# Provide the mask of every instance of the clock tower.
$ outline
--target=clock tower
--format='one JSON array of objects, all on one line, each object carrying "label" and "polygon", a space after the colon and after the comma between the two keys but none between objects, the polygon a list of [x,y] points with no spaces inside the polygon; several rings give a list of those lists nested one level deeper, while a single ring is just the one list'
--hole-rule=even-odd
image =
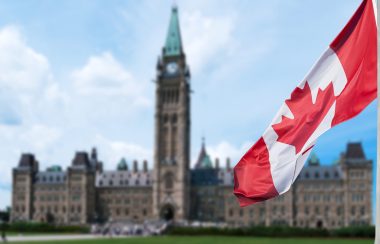
[{"label": "clock tower", "polygon": [[167,35],[165,45],[162,50],[162,54],[159,58],[157,64],[156,91],[155,126],[154,172],[153,197],[153,213],[156,218],[168,220],[183,220],[188,218],[189,205],[190,163],[190,75],[182,45],[177,7],[175,5],[171,11],[171,16]]}]

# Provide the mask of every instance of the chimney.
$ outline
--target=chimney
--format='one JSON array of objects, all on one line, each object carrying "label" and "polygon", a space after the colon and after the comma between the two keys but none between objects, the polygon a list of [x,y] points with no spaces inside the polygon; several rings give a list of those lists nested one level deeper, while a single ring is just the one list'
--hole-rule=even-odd
[{"label": "chimney", "polygon": [[226,166],[227,170],[230,170],[231,168],[230,159],[229,156],[226,160]]},{"label": "chimney", "polygon": [[97,162],[97,151],[96,147],[93,147],[91,153],[91,160],[94,160],[92,161]]},{"label": "chimney", "polygon": [[138,171],[138,164],[137,160],[134,160],[133,163],[133,171],[136,172]]},{"label": "chimney", "polygon": [[143,171],[146,172],[148,171],[148,165],[147,160],[144,160],[143,163]]},{"label": "chimney", "polygon": [[218,169],[219,169],[220,165],[219,160],[219,158],[216,158],[215,161],[215,168]]}]

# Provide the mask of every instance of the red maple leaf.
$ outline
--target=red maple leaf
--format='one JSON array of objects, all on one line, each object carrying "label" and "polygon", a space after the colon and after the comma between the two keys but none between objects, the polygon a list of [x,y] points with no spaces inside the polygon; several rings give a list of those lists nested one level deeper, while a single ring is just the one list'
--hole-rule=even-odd
[{"label": "red maple leaf", "polygon": [[295,146],[297,154],[300,151],[307,141],[317,128],[326,115],[335,100],[333,88],[333,84],[331,83],[327,86],[325,90],[318,89],[316,102],[314,104],[312,101],[311,91],[307,81],[303,89],[298,87],[291,93],[291,98],[286,100],[285,102],[291,111],[294,117],[294,120],[283,115],[281,122],[272,126],[278,136],[277,141],[287,144]]}]

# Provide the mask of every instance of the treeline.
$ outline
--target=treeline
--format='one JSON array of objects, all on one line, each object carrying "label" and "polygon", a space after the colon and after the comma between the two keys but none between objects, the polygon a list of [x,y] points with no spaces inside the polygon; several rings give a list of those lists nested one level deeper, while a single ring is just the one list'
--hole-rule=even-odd
[{"label": "treeline", "polygon": [[35,223],[21,222],[17,222],[15,223],[8,224],[4,224],[0,227],[8,232],[21,233],[89,233],[90,231],[89,227],[83,226],[56,226],[51,224],[43,223]]},{"label": "treeline", "polygon": [[207,235],[236,236],[268,237],[344,237],[367,238],[375,238],[375,227],[373,226],[347,227],[336,229],[329,230],[325,229],[305,228],[294,227],[276,226],[271,227],[259,226],[254,227],[238,228],[228,228],[206,227],[171,227],[167,232],[168,235],[187,235],[191,236],[196,235]]}]

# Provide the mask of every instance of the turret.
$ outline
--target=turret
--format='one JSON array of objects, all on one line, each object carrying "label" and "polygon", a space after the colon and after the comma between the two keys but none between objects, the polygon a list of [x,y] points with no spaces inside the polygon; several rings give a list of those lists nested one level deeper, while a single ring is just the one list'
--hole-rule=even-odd
[{"label": "turret", "polygon": [[136,172],[138,171],[138,162],[139,161],[135,160],[133,162],[133,171]]},{"label": "turret", "polygon": [[148,164],[147,160],[144,160],[143,163],[143,171],[146,172],[148,171]]},{"label": "turret", "polygon": [[230,159],[229,156],[226,160],[226,166],[227,170],[231,170],[231,166]]}]

